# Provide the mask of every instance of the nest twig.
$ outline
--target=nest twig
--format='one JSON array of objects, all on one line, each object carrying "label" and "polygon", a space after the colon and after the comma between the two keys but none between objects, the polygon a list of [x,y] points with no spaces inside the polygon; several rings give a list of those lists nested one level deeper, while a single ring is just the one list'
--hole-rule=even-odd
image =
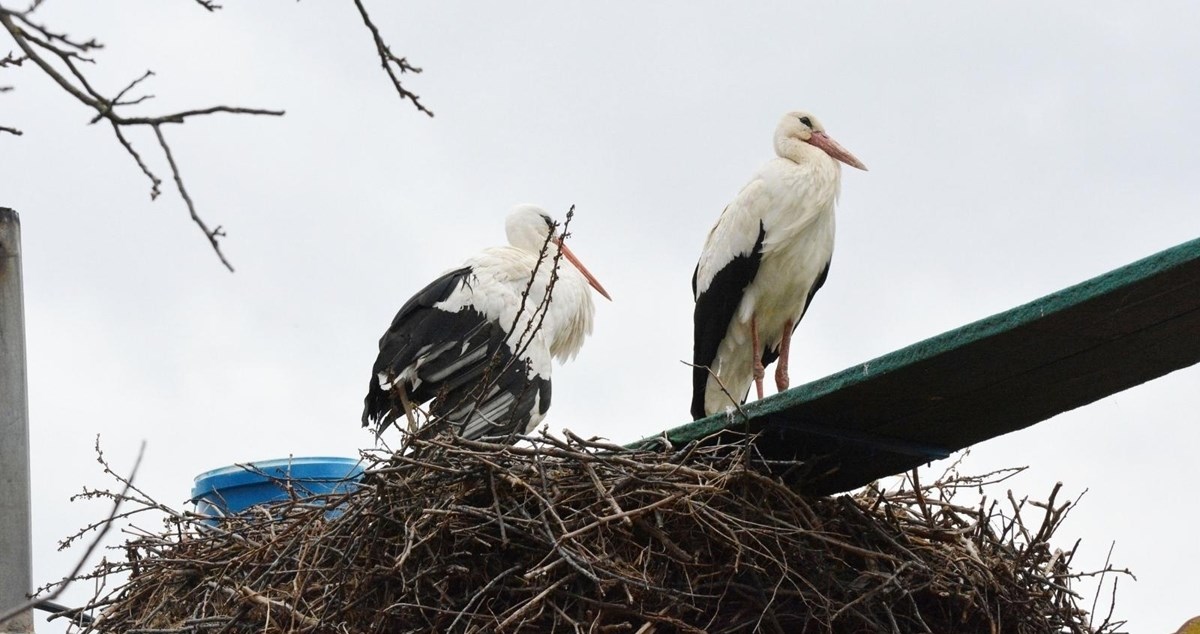
[{"label": "nest twig", "polygon": [[[964,504],[956,493],[1009,476],[1007,471],[974,478],[949,473],[935,483],[885,491],[875,487],[837,498],[806,498],[755,468],[753,444],[747,440],[666,453],[631,451],[569,435],[566,442],[544,434],[514,447],[446,436],[414,440],[419,454],[372,454],[362,489],[329,499],[281,502],[209,527],[188,514],[169,514],[167,531],[135,533],[125,546],[126,560],[105,562],[89,575],[102,589],[88,606],[97,620],[74,631],[174,634],[209,632],[951,632],[1112,632],[1120,623],[1091,624],[1071,584],[1082,575],[1069,569],[1073,551],[1056,550],[1048,543],[1070,508],[1052,492],[1039,523],[1028,524],[1034,502],[1010,500]],[[325,503],[338,506],[341,516],[327,517]],[[116,587],[110,582],[124,573],[129,579]]]}]

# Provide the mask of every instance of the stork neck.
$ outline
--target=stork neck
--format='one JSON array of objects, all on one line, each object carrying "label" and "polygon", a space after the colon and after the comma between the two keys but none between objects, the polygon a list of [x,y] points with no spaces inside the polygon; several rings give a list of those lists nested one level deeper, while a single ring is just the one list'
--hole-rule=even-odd
[{"label": "stork neck", "polygon": [[833,160],[821,150],[792,136],[780,136],[775,138],[775,149],[778,156],[792,161],[798,164],[803,164],[815,161],[823,157],[829,160]]}]

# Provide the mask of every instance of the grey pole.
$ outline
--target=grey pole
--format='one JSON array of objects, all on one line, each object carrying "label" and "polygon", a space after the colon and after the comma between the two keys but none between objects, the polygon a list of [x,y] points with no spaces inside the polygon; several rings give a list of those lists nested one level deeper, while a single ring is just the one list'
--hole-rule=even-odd
[{"label": "grey pole", "polygon": [[[28,409],[19,216],[14,210],[0,207],[0,614],[25,602],[32,589],[31,503],[30,490]],[[26,634],[34,633],[32,613],[27,611],[0,624],[0,632]]]}]

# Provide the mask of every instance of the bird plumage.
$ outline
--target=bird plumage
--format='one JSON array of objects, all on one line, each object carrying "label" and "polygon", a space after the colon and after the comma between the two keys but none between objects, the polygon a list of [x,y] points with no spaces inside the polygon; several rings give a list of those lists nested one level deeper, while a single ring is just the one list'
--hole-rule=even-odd
[{"label": "bird plumage", "polygon": [[430,418],[453,426],[463,437],[474,438],[524,433],[538,424],[549,408],[551,395],[551,357],[564,361],[575,356],[592,329],[594,308],[588,287],[594,280],[553,234],[555,225],[546,212],[525,204],[517,208],[505,222],[510,245],[490,248],[429,284],[402,307],[381,340],[364,406],[362,425],[378,424],[381,430],[405,414],[403,398],[415,405],[430,401]]},{"label": "bird plumage", "polygon": [[[775,132],[776,157],[761,166],[724,211],[708,235],[693,276],[693,292],[695,296],[692,416],[698,419],[744,402],[754,377],[754,334],[760,343],[757,354],[765,366],[786,352],[789,336],[827,276],[833,250],[835,227],[834,208],[840,188],[840,161],[865,170],[861,163],[829,138],[812,115],[796,111],[784,116]],[[786,386],[786,363],[780,364],[784,374],[776,381]]]}]

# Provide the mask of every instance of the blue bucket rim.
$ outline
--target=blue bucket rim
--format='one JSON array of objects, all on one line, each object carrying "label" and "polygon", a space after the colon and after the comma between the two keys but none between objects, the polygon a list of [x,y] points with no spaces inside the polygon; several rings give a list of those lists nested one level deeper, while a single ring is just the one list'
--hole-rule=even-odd
[{"label": "blue bucket rim", "polygon": [[[281,479],[288,479],[299,482],[331,482],[357,479],[364,470],[362,458],[355,458],[328,456],[308,456],[263,460],[234,464],[203,472],[195,477],[192,492],[192,500],[217,490]],[[344,467],[332,474],[321,467]]]}]

